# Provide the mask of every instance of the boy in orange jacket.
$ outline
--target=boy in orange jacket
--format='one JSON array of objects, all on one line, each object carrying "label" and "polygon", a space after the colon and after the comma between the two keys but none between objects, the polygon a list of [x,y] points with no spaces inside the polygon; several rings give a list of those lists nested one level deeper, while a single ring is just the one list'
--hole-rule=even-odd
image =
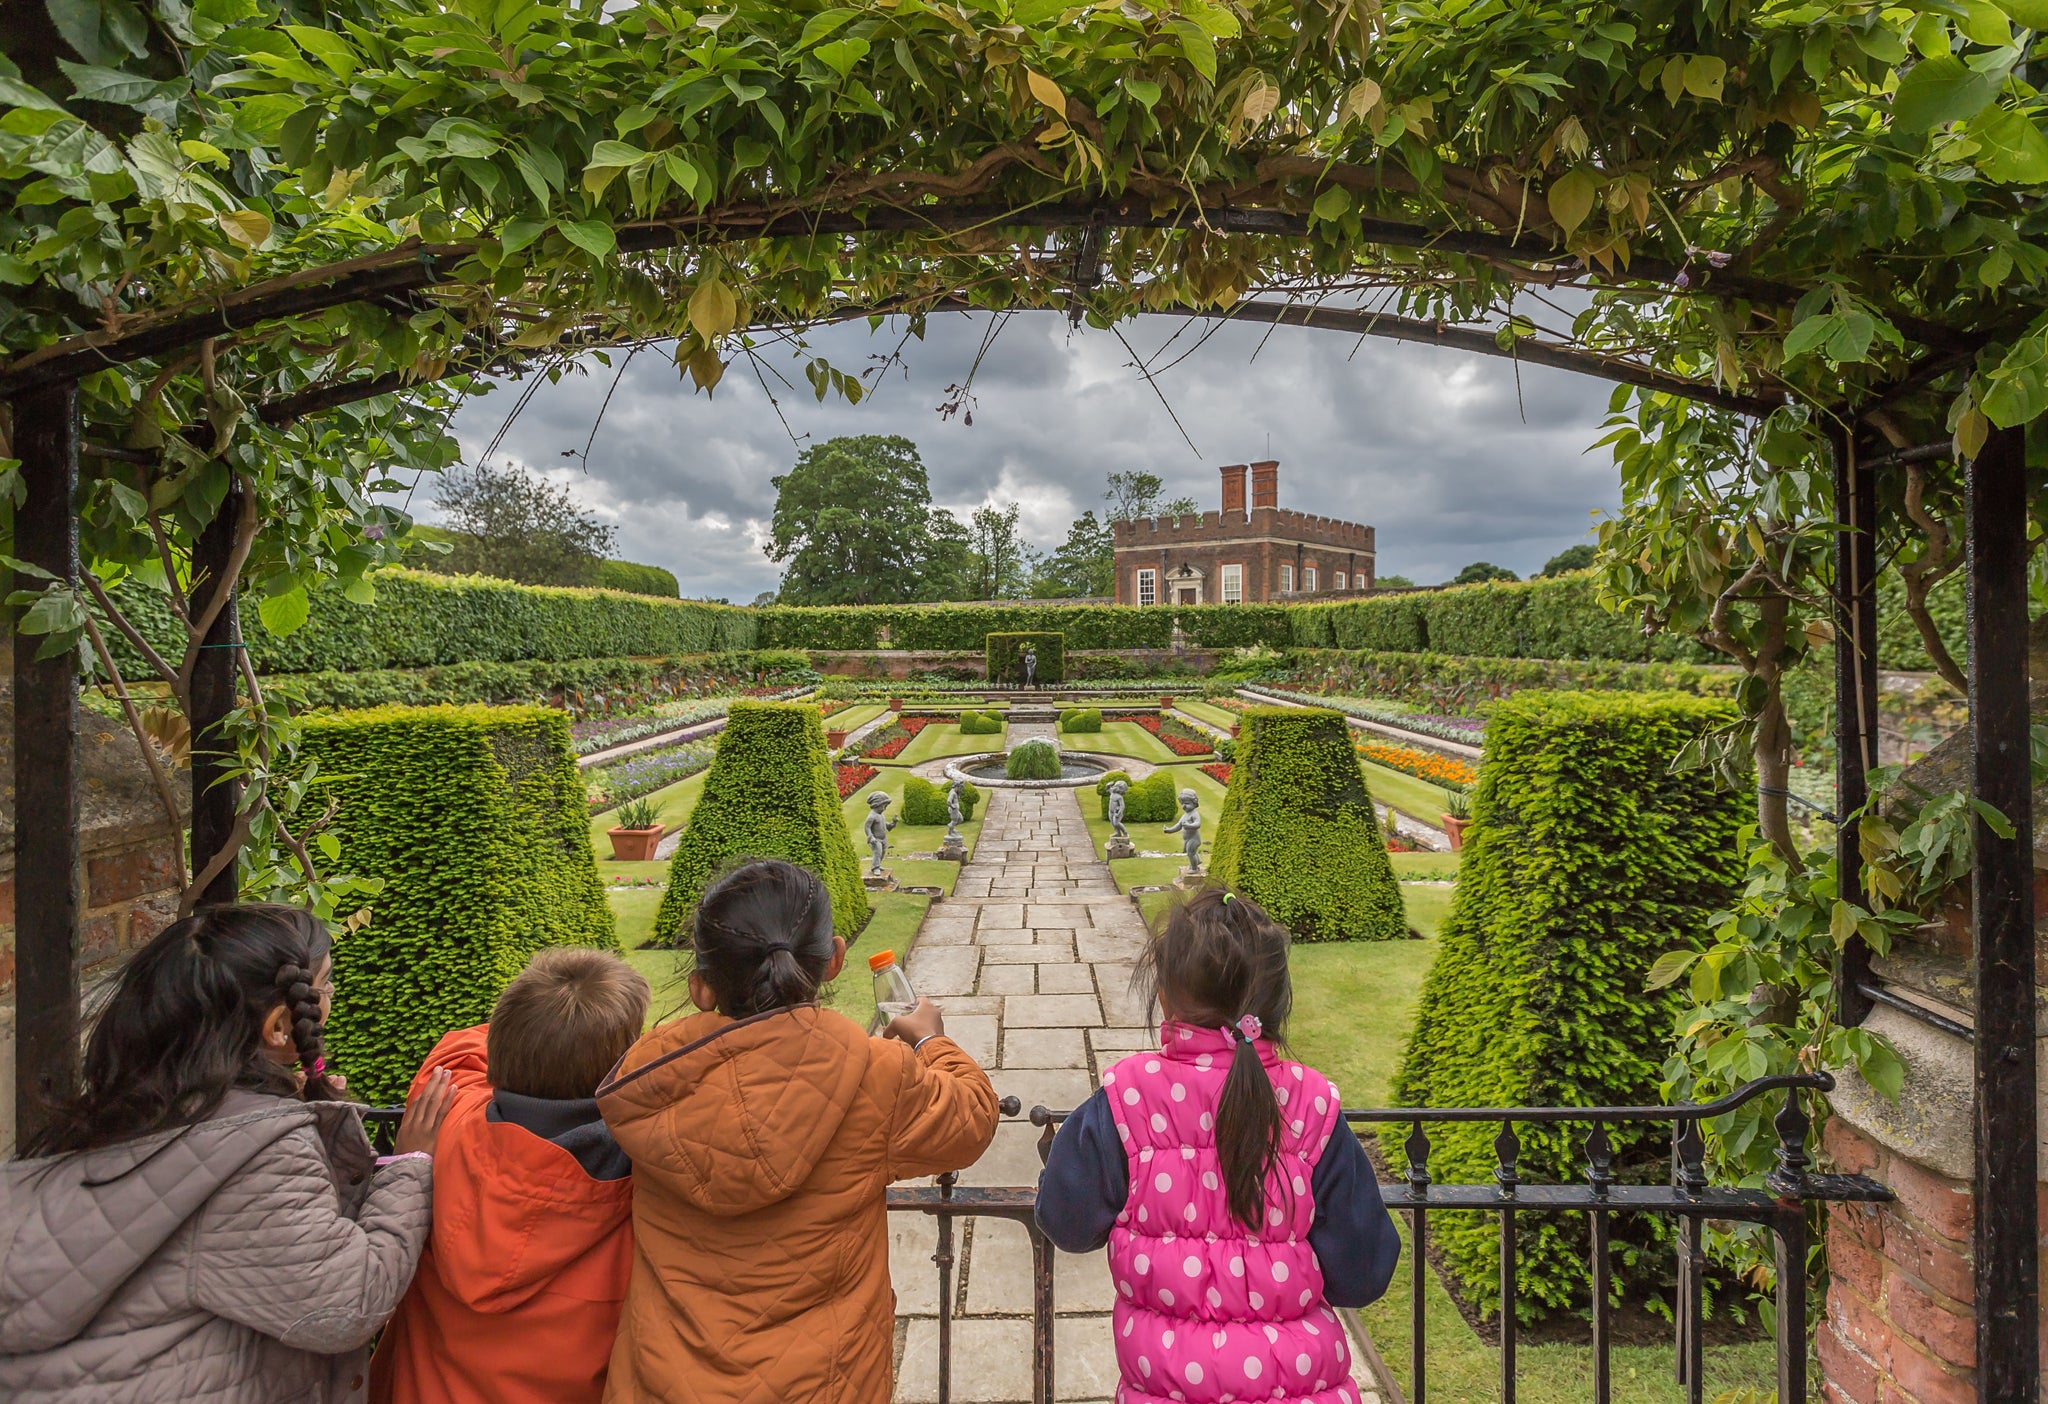
[{"label": "boy in orange jacket", "polygon": [[650,998],[648,982],[616,955],[578,947],[541,950],[501,994],[489,1024],[444,1035],[416,1076],[415,1090],[438,1068],[452,1072],[456,1092],[435,1152],[432,1233],[414,1281],[379,1343],[370,1374],[372,1404],[595,1404],[603,1395],[632,1258],[632,1165],[604,1124],[592,1094],[642,1031]]}]

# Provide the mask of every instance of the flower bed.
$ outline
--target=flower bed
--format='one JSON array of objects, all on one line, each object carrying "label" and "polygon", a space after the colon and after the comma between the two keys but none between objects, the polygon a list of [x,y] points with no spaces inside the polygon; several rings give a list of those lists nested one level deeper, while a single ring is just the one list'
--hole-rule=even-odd
[{"label": "flower bed", "polygon": [[836,713],[854,705],[852,699],[843,699],[827,698],[819,702],[821,717],[829,717]]},{"label": "flower bed", "polygon": [[871,738],[871,743],[861,752],[864,760],[891,760],[897,758],[926,726],[939,723],[936,716],[902,716]]},{"label": "flower bed", "polygon": [[1479,718],[1412,712],[1396,704],[1351,697],[1333,696],[1268,687],[1259,689],[1274,697],[1309,705],[1326,707],[1351,716],[1396,726],[1438,739],[1476,746],[1483,743],[1485,722]]},{"label": "flower bed", "polygon": [[1216,762],[1199,766],[1200,771],[1225,786],[1229,784],[1234,766],[1228,762]]},{"label": "flower bed", "polygon": [[587,796],[593,812],[611,808],[628,800],[660,789],[708,768],[715,750],[715,741],[705,740],[668,747],[657,747],[585,772]]},{"label": "flower bed", "polygon": [[880,772],[876,767],[859,762],[843,762],[836,765],[835,778],[839,795],[842,800],[850,796],[878,776]]},{"label": "flower bed", "polygon": [[1361,740],[1355,746],[1360,756],[1375,763],[1449,789],[1464,790],[1477,780],[1477,769],[1467,762],[1388,742]]},{"label": "flower bed", "polygon": [[577,755],[586,755],[647,736],[726,716],[730,698],[714,698],[665,703],[630,715],[574,723],[571,729],[572,747]]},{"label": "flower bed", "polygon": [[1104,713],[1105,720],[1131,721],[1152,734],[1177,756],[1186,757],[1211,754],[1215,745],[1208,736],[1175,719],[1152,712]]}]

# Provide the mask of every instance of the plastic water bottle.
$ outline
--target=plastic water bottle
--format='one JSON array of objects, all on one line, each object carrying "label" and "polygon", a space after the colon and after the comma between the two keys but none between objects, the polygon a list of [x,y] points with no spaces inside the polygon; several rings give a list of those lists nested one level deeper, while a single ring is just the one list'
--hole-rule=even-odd
[{"label": "plastic water bottle", "polygon": [[876,1006],[886,1021],[911,1012],[918,1001],[918,997],[891,950],[882,950],[869,957],[869,964],[873,975]]}]

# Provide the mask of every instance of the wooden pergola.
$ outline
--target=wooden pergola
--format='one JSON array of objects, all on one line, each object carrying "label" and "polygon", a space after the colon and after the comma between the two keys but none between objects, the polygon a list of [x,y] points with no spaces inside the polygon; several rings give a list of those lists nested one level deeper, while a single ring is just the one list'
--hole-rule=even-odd
[{"label": "wooden pergola", "polygon": [[[1980,1399],[2032,1404],[2039,1390],[2034,917],[2027,660],[2028,604],[2024,427],[1995,430],[1967,469],[1968,629],[1972,796],[2012,819],[2009,836],[1975,820],[1972,929],[1978,1001],[1975,1030],[1975,1271]],[[467,247],[417,245],[234,292],[192,309],[134,319],[121,330],[77,336],[21,358],[0,373],[0,398],[10,403],[27,500],[15,510],[14,552],[74,588],[81,580],[76,496],[82,444],[78,379],[109,366],[165,357],[221,335],[360,301],[407,297],[451,282]],[[14,635],[18,1102],[25,1129],[49,1095],[75,1084],[79,1072],[78,677],[72,657],[38,658],[38,637]],[[1863,805],[1877,755],[1877,481],[1906,458],[1882,452],[1866,418],[1889,402],[1884,393],[1846,411],[1834,441],[1839,806],[1844,814]],[[1144,205],[1110,202],[1014,209],[964,204],[901,214],[792,215],[712,228],[663,220],[619,230],[621,251],[652,250],[699,238],[852,237],[889,230],[995,229],[1021,233],[1194,224],[1219,232],[1305,237],[1306,218],[1268,208],[1211,207],[1189,214],[1159,214]],[[1758,417],[1784,399],[1732,390],[1572,347],[1529,341],[1504,349],[1489,332],[1343,308],[1254,300],[1226,309],[1178,308],[1181,312],[1427,342],[1556,366]],[[237,703],[239,630],[231,554],[237,505],[232,495],[198,545],[193,575],[211,582],[201,610],[217,605],[193,685],[192,848],[195,870],[223,848],[235,824],[237,798],[206,743]],[[1366,220],[1363,243],[1529,260],[1550,252],[1543,242]],[[284,422],[406,387],[406,377],[388,375],[321,385],[256,408],[267,421]],[[1945,328],[1900,324],[1929,350],[1895,395],[1966,363],[1974,340]],[[1698,291],[1789,305],[1800,291],[1701,270]],[[1852,943],[1839,979],[1846,1019],[1869,1011],[1867,954]],[[1843,890],[1857,891],[1861,861],[1853,829],[1838,837]],[[846,307],[843,316],[969,308],[965,301],[944,297],[910,306]],[[1638,259],[1631,277],[1666,282],[1682,272]],[[209,901],[235,898],[232,863],[206,889]],[[504,353],[489,349],[449,373],[505,365]]]}]

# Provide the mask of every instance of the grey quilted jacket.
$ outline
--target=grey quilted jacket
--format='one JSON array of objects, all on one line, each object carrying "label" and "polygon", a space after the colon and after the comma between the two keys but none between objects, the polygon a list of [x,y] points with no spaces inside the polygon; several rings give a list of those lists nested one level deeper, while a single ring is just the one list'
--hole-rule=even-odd
[{"label": "grey quilted jacket", "polygon": [[193,1127],[77,1155],[0,1164],[0,1398],[15,1404],[157,1404],[358,1404],[366,1398],[367,1346],[406,1292],[431,1224],[431,1161],[409,1157],[378,1170],[355,1108],[235,1091],[212,1118]]}]

